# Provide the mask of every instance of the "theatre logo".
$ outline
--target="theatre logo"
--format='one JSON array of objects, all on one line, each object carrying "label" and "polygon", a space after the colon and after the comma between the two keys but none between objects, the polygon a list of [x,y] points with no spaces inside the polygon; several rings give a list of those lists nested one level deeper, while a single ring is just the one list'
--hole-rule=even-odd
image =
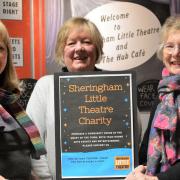
[{"label": "theatre logo", "polygon": [[115,167],[116,170],[129,169],[130,167],[130,157],[128,156],[115,156],[115,162],[114,160],[115,165],[114,163]]}]

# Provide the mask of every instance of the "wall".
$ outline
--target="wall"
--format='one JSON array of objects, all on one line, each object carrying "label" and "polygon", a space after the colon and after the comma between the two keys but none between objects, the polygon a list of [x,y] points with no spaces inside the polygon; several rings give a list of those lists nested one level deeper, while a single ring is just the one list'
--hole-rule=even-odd
[{"label": "wall", "polygon": [[19,78],[33,78],[37,79],[46,73],[45,66],[45,24],[44,13],[45,5],[44,0],[1,0],[0,5],[0,17],[6,26],[9,32],[11,39],[13,50],[13,58]]}]

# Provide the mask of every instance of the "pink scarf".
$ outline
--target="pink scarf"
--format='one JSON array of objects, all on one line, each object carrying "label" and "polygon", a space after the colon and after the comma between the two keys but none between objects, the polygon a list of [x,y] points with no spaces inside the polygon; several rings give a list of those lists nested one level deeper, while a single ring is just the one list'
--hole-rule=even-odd
[{"label": "pink scarf", "polygon": [[176,161],[180,159],[180,122],[180,75],[170,75],[166,68],[164,68],[162,74],[163,78],[160,82],[158,88],[160,102],[158,106],[153,120],[150,134],[149,141],[147,160],[147,174],[154,175],[159,172],[164,172],[172,166]]}]

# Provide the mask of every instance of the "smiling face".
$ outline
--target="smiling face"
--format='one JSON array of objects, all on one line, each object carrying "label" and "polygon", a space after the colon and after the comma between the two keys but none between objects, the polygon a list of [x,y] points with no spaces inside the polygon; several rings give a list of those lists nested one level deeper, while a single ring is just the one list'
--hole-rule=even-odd
[{"label": "smiling face", "polygon": [[166,67],[171,74],[176,74],[174,75],[180,74],[180,30],[175,30],[177,31],[170,31],[169,33],[163,49],[163,62]]},{"label": "smiling face", "polygon": [[95,67],[95,65],[97,58],[97,51],[95,46],[92,41],[89,31],[85,28],[81,27],[76,27],[75,29],[70,32],[65,45],[64,50],[64,55],[63,60],[64,58],[64,63],[69,71],[71,72],[88,71],[93,71]]},{"label": "smiling face", "polygon": [[6,66],[7,62],[7,48],[3,41],[1,37],[0,38],[0,74],[3,72]]}]

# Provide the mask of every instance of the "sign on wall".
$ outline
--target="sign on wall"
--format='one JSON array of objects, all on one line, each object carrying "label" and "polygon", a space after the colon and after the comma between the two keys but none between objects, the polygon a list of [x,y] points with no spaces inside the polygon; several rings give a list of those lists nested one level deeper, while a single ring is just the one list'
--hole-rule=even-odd
[{"label": "sign on wall", "polygon": [[98,68],[106,70],[126,70],[131,69],[137,67],[141,65],[150,59],[154,54],[158,46],[159,40],[159,32],[161,27],[160,23],[158,19],[150,10],[143,6],[134,3],[126,2],[114,2],[112,3],[108,3],[104,5],[98,7],[89,12],[86,17],[94,22],[97,26],[101,33],[103,37],[104,45],[104,55],[97,65]]},{"label": "sign on wall", "polygon": [[21,79],[23,84],[22,83],[23,91],[21,93],[19,100],[18,98],[18,103],[21,104],[21,105],[25,110],[27,105],[32,92],[37,81],[36,79],[28,78],[24,78],[26,79]]},{"label": "sign on wall", "polygon": [[134,89],[135,76],[130,72],[119,73],[117,72],[106,73],[98,72],[100,73],[86,74],[55,74],[55,104],[56,142],[56,165],[57,179],[72,178],[76,178],[80,179],[85,178],[113,178],[124,177],[131,172],[134,167],[135,161],[135,142],[138,138],[133,138],[137,136],[134,131],[134,125],[137,125],[136,118],[136,97]]},{"label": "sign on wall", "polygon": [[18,20],[22,20],[22,0],[1,0],[0,3],[0,19]]},{"label": "sign on wall", "polygon": [[137,90],[138,94],[137,92],[138,107],[140,111],[150,111],[155,105],[156,107],[156,102],[158,98],[158,86],[159,80],[148,80],[146,81],[145,81],[138,85]]},{"label": "sign on wall", "polygon": [[2,21],[5,25],[8,31],[11,38],[13,61],[16,68],[17,74],[20,79],[29,78],[33,78],[37,79],[44,75],[46,71],[45,66],[46,66],[45,61],[45,21],[44,15],[45,11],[44,12],[45,4],[45,0],[0,0],[0,17]]},{"label": "sign on wall", "polygon": [[23,63],[24,65],[23,60],[23,38],[10,38],[11,42],[12,50],[13,64],[17,67],[23,67]]}]

